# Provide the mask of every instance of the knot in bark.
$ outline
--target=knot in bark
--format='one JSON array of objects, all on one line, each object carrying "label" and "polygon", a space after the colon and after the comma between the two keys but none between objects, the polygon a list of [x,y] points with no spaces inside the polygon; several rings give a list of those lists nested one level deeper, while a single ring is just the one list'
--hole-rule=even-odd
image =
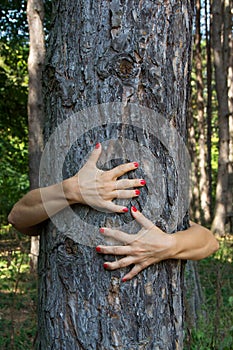
[{"label": "knot in bark", "polygon": [[131,56],[121,56],[121,55],[117,57],[113,57],[113,69],[116,75],[125,83],[133,82],[138,75],[139,69],[137,66],[130,57]]}]

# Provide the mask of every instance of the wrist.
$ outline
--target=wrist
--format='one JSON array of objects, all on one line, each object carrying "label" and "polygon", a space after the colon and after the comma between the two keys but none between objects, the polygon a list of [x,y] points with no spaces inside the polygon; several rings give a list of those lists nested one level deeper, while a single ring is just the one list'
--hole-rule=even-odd
[{"label": "wrist", "polygon": [[79,190],[78,181],[77,177],[75,176],[72,177],[63,181],[62,184],[65,197],[69,204],[70,205],[78,203],[81,203],[81,195]]},{"label": "wrist", "polygon": [[177,243],[177,239],[176,234],[169,234],[169,259],[175,259],[177,258],[178,248]]}]

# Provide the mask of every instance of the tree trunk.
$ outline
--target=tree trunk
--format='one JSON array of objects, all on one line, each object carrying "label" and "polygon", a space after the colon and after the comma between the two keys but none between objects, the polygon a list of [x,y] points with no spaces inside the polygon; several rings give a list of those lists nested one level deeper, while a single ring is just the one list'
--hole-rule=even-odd
[{"label": "tree trunk", "polygon": [[[45,50],[44,38],[43,21],[44,15],[43,0],[27,0],[27,16],[29,28],[30,44],[30,49],[28,61],[29,84],[28,105],[28,115],[29,137],[29,169],[30,189],[38,188],[39,184],[39,163],[43,149],[43,129],[44,113],[43,106],[42,83],[42,71],[44,62]],[[39,236],[33,236],[31,240],[30,263],[32,272],[37,272],[37,264],[39,252]]]},{"label": "tree trunk", "polygon": [[194,118],[194,112],[192,107],[192,103],[190,103],[190,106],[188,116],[188,144],[192,165],[191,189],[190,212],[190,216],[194,221],[201,222],[200,201],[199,178],[200,178],[199,169],[198,153],[197,149],[196,130],[196,122],[195,124],[196,120]]},{"label": "tree trunk", "polygon": [[[233,6],[233,1],[230,0],[228,4],[227,11],[227,15],[229,23],[229,29],[228,33],[229,39],[229,53],[228,76],[228,96],[229,118],[229,134],[230,138],[229,143],[229,161],[228,170],[229,180],[228,178],[229,184],[229,189],[233,189],[233,38],[231,29],[233,24],[233,19],[231,15],[231,10]],[[233,234],[233,190],[228,191],[227,206],[227,232]]]},{"label": "tree trunk", "polygon": [[210,215],[208,197],[208,188],[206,168],[206,124],[204,112],[204,99],[203,94],[204,88],[203,77],[202,70],[203,72],[202,61],[201,36],[201,0],[196,0],[196,6],[195,45],[195,67],[196,73],[197,95],[197,110],[198,128],[199,140],[198,138],[199,158],[199,171],[200,175],[199,182],[200,204],[201,212],[201,221],[203,225],[210,221]]},{"label": "tree trunk", "polygon": [[211,29],[212,25],[211,10],[211,4],[206,0],[205,1],[205,20],[206,42],[206,58],[207,62],[206,63],[207,70],[206,75],[207,101],[206,115],[207,115],[206,119],[207,123],[207,174],[208,182],[207,180],[208,186],[208,199],[210,216],[211,222],[213,218],[213,205],[212,182],[212,156],[211,152],[212,148],[212,66],[211,43]]},{"label": "tree trunk", "polygon": [[217,234],[221,235],[225,235],[225,226],[227,207],[228,179],[229,148],[229,119],[228,98],[227,75],[229,58],[229,43],[228,34],[226,37],[226,33],[229,29],[224,20],[226,14],[225,1],[223,4],[221,0],[213,0],[213,6],[212,4],[213,14],[212,38],[215,70],[216,89],[218,101],[218,114],[219,136],[219,147],[218,170],[216,193],[215,216],[212,225],[212,231]]},{"label": "tree trunk", "polygon": [[[61,181],[61,176],[69,177],[78,171],[96,142],[101,142],[104,150],[99,166],[104,169],[129,160],[139,161],[140,167],[132,176],[145,178],[148,184],[141,192],[140,198],[131,201],[130,205],[135,205],[164,230],[168,232],[186,228],[187,222],[187,194],[185,190],[187,178],[178,174],[187,165],[170,134],[169,126],[181,140],[185,138],[189,88],[190,58],[192,26],[192,4],[188,1],[177,2],[125,1],[62,0],[54,2],[54,13],[46,63],[45,90],[46,121],[45,128],[47,145],[41,168],[42,185],[48,185],[55,181]],[[183,305],[184,263],[180,261],[168,261],[149,267],[130,282],[120,283],[125,270],[110,272],[103,269],[103,262],[110,257],[99,256],[94,249],[99,239],[98,228],[104,225],[122,227],[128,232],[134,232],[139,229],[129,214],[121,215],[98,212],[92,208],[74,206],[52,218],[41,237],[41,244],[39,268],[39,321],[37,349],[104,349],[182,349],[183,337],[184,309]],[[159,195],[162,187],[164,196]]]}]

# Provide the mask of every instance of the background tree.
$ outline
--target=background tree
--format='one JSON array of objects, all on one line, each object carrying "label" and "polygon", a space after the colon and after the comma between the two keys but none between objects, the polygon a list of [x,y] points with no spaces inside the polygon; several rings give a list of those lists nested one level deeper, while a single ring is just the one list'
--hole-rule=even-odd
[{"label": "background tree", "polygon": [[197,83],[196,92],[197,116],[198,138],[198,164],[199,192],[200,194],[199,199],[199,203],[201,215],[201,221],[205,224],[210,221],[210,205],[208,195],[208,184],[206,168],[207,163],[206,159],[207,154],[206,141],[207,137],[206,130],[207,130],[206,125],[205,111],[204,96],[203,68],[201,30],[201,1],[197,0],[196,3],[195,28],[195,40],[194,57],[194,61],[196,76],[196,85]]},{"label": "background tree", "polygon": [[225,225],[227,214],[227,202],[228,196],[229,174],[228,170],[229,162],[229,117],[228,94],[228,75],[229,53],[229,33],[230,29],[229,12],[229,6],[227,1],[214,0],[212,5],[213,17],[212,36],[215,72],[216,90],[218,101],[218,120],[219,142],[218,173],[216,192],[216,199],[214,219],[212,225],[212,230],[220,235],[224,235],[225,231]]},{"label": "background tree", "polygon": [[[45,51],[44,32],[44,9],[42,0],[27,0],[27,16],[29,28],[30,48],[28,60],[29,87],[28,100],[28,120],[29,132],[28,136],[29,140],[29,169],[30,189],[39,188],[39,163],[43,149],[43,128],[44,114],[42,90],[42,73],[44,62]],[[33,271],[37,271],[37,261],[39,253],[39,236],[35,236],[31,238],[31,266]]]},{"label": "background tree", "polygon": [[[46,141],[57,126],[73,113],[94,105],[114,101],[122,101],[125,105],[134,102],[163,114],[184,139],[186,131],[186,119],[188,100],[192,23],[192,5],[190,1],[178,2],[155,3],[150,1],[139,2],[101,1],[62,1],[53,2],[53,18],[47,54],[45,83],[46,133]],[[183,282],[184,264],[179,261],[168,261],[148,268],[132,281],[124,285],[120,281],[122,271],[107,273],[102,269],[103,258],[97,255],[94,248],[76,243],[58,230],[50,222],[41,237],[41,251],[39,269],[40,284],[39,293],[39,327],[37,348],[72,349],[111,349],[117,347],[137,349],[139,345],[145,348],[158,347],[167,349],[182,348],[183,338]],[[90,150],[91,144],[108,139],[132,137],[136,140],[141,138],[141,142],[150,142],[151,147],[158,147],[159,161],[167,173],[168,189],[164,212],[155,222],[165,230],[171,208],[174,204],[172,199],[175,192],[173,181],[175,174],[172,166],[162,150],[162,146],[153,144],[153,140],[147,140],[146,129],[148,121],[142,116],[141,123],[143,132],[113,128],[111,123],[105,127],[88,132],[79,140],[64,165],[65,176],[71,176],[83,162],[84,155]],[[79,208],[80,215],[85,215],[95,226],[105,220],[106,214],[94,212],[85,208]],[[149,187],[141,196],[138,206],[143,209]],[[121,220],[118,215],[112,214],[108,219],[114,224]],[[83,116],[79,123],[87,123],[88,119]],[[149,203],[151,212],[155,203]],[[185,228],[185,219],[179,228]],[[69,132],[65,142],[69,142]],[[143,167],[144,159],[139,159]],[[147,169],[147,175],[153,170]]]},{"label": "background tree", "polygon": [[213,119],[212,115],[213,111],[212,100],[213,95],[212,80],[212,65],[211,42],[211,28],[212,24],[211,13],[211,4],[206,0],[205,1],[205,25],[206,47],[206,88],[207,92],[206,105],[206,119],[207,129],[206,133],[207,145],[207,155],[206,153],[207,169],[208,187],[207,191],[208,195],[207,195],[209,206],[209,224],[212,220],[213,216],[213,195],[212,190],[213,186],[212,156],[212,133],[213,135],[212,126],[212,119]]}]

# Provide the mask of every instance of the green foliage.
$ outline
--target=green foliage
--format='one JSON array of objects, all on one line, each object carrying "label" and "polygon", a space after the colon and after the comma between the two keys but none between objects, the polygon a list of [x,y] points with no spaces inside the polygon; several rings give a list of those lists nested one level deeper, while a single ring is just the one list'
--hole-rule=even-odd
[{"label": "green foliage", "polygon": [[37,278],[30,273],[29,268],[29,256],[30,238],[17,234],[13,229],[5,228],[0,231],[1,246],[0,275],[0,349],[5,350],[27,350],[31,349],[36,332],[36,312],[37,290]]},{"label": "green foliage", "polygon": [[[0,212],[0,222],[4,224],[7,222],[7,216],[14,203],[29,189],[28,166],[28,132],[27,109],[28,80],[27,65],[27,61],[29,49],[29,39],[26,12],[27,1],[9,0],[4,0],[1,2],[0,15],[0,27],[1,31],[0,42],[0,91],[1,95],[0,104],[0,195],[1,199]],[[44,3],[45,9],[45,27],[48,28],[50,24],[51,0]]]},{"label": "green foliage", "polygon": [[191,339],[184,349],[197,350],[233,350],[233,267],[232,263],[233,241],[233,237],[229,237],[220,241],[220,248],[216,254],[199,262],[199,271],[205,299],[197,327],[191,330]]},{"label": "green foliage", "polygon": [[2,223],[6,223],[8,213],[13,205],[29,188],[28,171],[28,156],[27,125],[27,63],[28,47],[19,43],[13,47],[13,45],[7,44],[0,42],[0,85],[1,97],[0,104],[0,195],[1,199],[0,214],[0,219]]}]

